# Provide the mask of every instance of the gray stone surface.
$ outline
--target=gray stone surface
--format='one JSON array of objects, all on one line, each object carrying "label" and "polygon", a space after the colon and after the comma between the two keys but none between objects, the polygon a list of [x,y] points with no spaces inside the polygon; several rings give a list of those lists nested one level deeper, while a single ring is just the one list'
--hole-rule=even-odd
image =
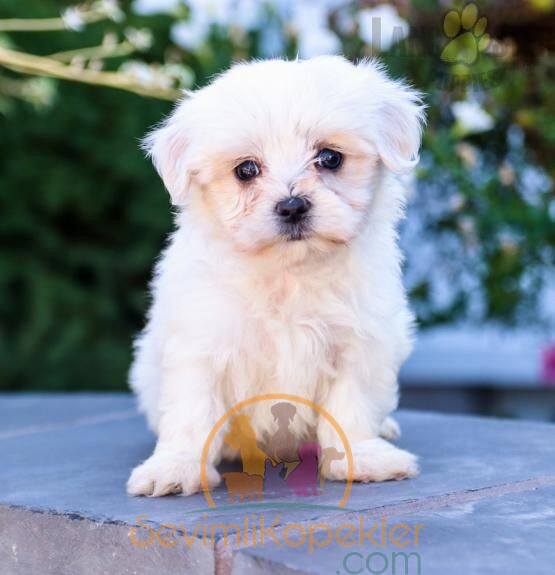
[{"label": "gray stone surface", "polygon": [[199,545],[189,549],[184,546],[164,547],[160,545],[154,545],[143,548],[130,544],[130,528],[125,525],[95,520],[79,519],[73,516],[34,512],[22,509],[0,508],[0,574],[5,575],[66,575],[131,574],[152,575],[186,573],[197,574],[214,572],[214,549]]},{"label": "gray stone surface", "polygon": [[[134,413],[133,400],[125,395],[80,394],[75,396],[0,396],[0,559],[1,573],[34,573],[33,565],[42,573],[175,573],[327,573],[348,572],[339,564],[348,550],[336,544],[313,552],[268,542],[253,549],[225,530],[224,526],[236,525],[243,534],[245,517],[250,517],[249,537],[262,516],[267,526],[273,523],[279,539],[293,523],[312,529],[319,522],[332,527],[361,520],[369,525],[383,516],[396,523],[424,524],[424,537],[419,546],[423,573],[537,573],[552,572],[555,526],[555,425],[442,415],[420,412],[403,412],[398,415],[405,434],[399,444],[421,456],[422,474],[415,480],[355,486],[345,510],[336,510],[344,485],[327,483],[324,492],[317,497],[265,501],[261,507],[229,507],[223,487],[215,491],[216,510],[209,510],[204,497],[128,498],[124,484],[132,467],[148,456],[155,443],[142,418]],[[153,544],[142,550],[129,541],[129,529],[140,523],[138,537],[154,536]],[[203,538],[203,527],[215,528],[216,542]],[[525,562],[535,561],[534,569],[516,569]],[[382,564],[370,564],[377,572]],[[352,555],[353,567],[359,557]]]},{"label": "gray stone surface", "polygon": [[41,431],[78,426],[112,420],[123,419],[136,415],[135,411],[128,394],[102,394],[78,393],[73,395],[31,394],[20,395],[0,394],[0,438],[12,437],[30,434]]},{"label": "gray stone surface", "polygon": [[[369,573],[376,572],[433,575],[457,574],[472,575],[520,575],[528,573],[536,575],[553,575],[555,562],[555,479],[522,485],[523,491],[498,490],[493,493],[483,494],[474,493],[473,497],[452,498],[449,505],[438,505],[413,513],[406,509],[387,508],[382,510],[384,515],[363,514],[366,531],[376,522],[380,533],[382,517],[386,518],[387,543],[383,545],[380,537],[376,535],[375,542],[365,539],[363,545],[354,539],[352,546],[339,545],[335,535],[329,545],[308,552],[308,543],[295,547],[303,541],[298,537],[288,543],[271,544],[256,548],[245,548],[235,553],[232,572],[236,574],[293,573],[313,574],[332,573]],[[337,517],[329,525],[333,527],[356,522],[344,516],[340,522]],[[410,529],[409,535],[399,538],[404,525]],[[327,533],[322,531],[320,540],[323,544],[327,541]],[[416,544],[413,534],[418,525],[419,538]],[[391,543],[391,530],[396,528],[393,539]],[[369,560],[370,570],[365,566]],[[405,559],[409,566],[405,570]]]}]

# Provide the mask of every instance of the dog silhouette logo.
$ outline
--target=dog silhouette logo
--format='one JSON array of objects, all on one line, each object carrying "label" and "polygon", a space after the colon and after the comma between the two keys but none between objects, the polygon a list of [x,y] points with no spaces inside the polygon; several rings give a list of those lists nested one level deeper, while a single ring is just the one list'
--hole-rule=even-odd
[{"label": "dog silhouette logo", "polygon": [[274,460],[293,462],[297,461],[295,451],[292,447],[296,442],[295,436],[290,429],[291,424],[296,415],[297,409],[294,405],[288,402],[280,402],[273,405],[271,409],[272,416],[277,423],[278,428],[269,441],[269,451]]},{"label": "dog silhouette logo", "polygon": [[[210,506],[215,508],[215,503],[206,482],[206,457],[211,444],[219,433],[223,433],[223,443],[236,453],[242,467],[242,471],[230,471],[222,474],[229,503],[259,502],[279,496],[315,497],[324,491],[326,478],[333,462],[347,458],[349,474],[352,478],[352,454],[345,435],[335,420],[317,405],[303,398],[286,394],[267,394],[240,403],[225,414],[212,431],[204,447],[201,468],[204,495]],[[344,449],[339,451],[335,446],[322,446],[315,440],[300,441],[292,429],[299,415],[297,404],[307,406],[316,411],[318,416],[326,418],[337,433]],[[274,432],[259,439],[247,408],[262,402],[271,402],[270,410],[275,424]],[[344,507],[350,493],[352,480],[348,480],[339,506]]]},{"label": "dog silhouette logo", "polygon": [[320,482],[320,488],[323,489],[324,484],[326,476],[330,470],[332,462],[342,460],[345,456],[344,452],[340,452],[333,447],[329,447],[323,450],[323,456],[321,465]]},{"label": "dog silhouette logo", "polygon": [[224,442],[233,449],[239,452],[243,468],[243,473],[250,475],[255,475],[264,476],[265,462],[267,454],[258,447],[256,434],[252,426],[248,415],[238,415],[233,418],[230,423],[230,429],[224,438]]},{"label": "dog silhouette logo", "polygon": [[264,481],[262,476],[249,474],[244,472],[228,472],[223,474],[228,494],[228,498],[230,502],[242,502],[248,500],[263,500]]},{"label": "dog silhouette logo", "polygon": [[313,496],[318,495],[318,491],[319,471],[320,467],[319,462],[320,455],[322,450],[317,442],[305,442],[298,448],[298,458],[299,464],[289,475],[286,480],[288,486],[293,494],[299,496]]},{"label": "dog silhouette logo", "polygon": [[480,17],[477,5],[471,1],[461,11],[451,10],[445,16],[443,22],[443,31],[449,40],[443,49],[440,57],[444,62],[455,64],[472,65],[478,60],[480,53],[486,50],[490,43],[490,38],[486,31],[488,21],[484,15]]},{"label": "dog silhouette logo", "polygon": [[278,425],[278,429],[268,441],[267,453],[258,446],[256,435],[248,415],[239,415],[232,418],[224,442],[233,449],[238,451],[242,465],[242,472],[228,472],[223,474],[229,501],[262,500],[264,492],[271,494],[279,494],[290,493],[297,496],[316,496],[324,487],[325,480],[323,472],[330,468],[331,461],[343,458],[345,453],[339,454],[335,448],[326,448],[325,453],[331,460],[322,459],[322,450],[317,442],[304,442],[295,449],[296,437],[290,429],[290,425],[295,417],[297,409],[292,403],[281,402],[272,406],[271,411]]}]

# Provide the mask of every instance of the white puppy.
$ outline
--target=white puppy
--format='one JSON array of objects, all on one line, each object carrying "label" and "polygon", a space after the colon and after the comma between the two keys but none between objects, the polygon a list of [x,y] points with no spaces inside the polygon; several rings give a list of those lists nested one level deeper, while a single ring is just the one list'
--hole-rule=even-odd
[{"label": "white puppy", "polygon": [[[178,210],[175,232],[158,263],[152,286],[153,301],[146,328],[137,341],[130,382],[158,440],[154,454],[134,470],[127,484],[130,495],[192,494],[200,489],[200,460],[204,442],[217,420],[237,402],[262,393],[290,393],[312,400],[336,418],[350,442],[354,458],[354,480],[367,482],[410,477],[418,473],[416,458],[381,438],[395,439],[399,427],[387,416],[398,406],[397,372],[410,351],[413,320],[401,282],[401,255],[396,244],[396,225],[403,212],[403,191],[395,175],[412,169],[417,161],[424,111],[418,94],[390,78],[373,61],[354,65],[339,57],[322,57],[304,61],[275,60],[236,65],[207,86],[183,98],[169,118],[146,138],[146,146]],[[309,409],[299,411],[292,428],[296,436],[317,439],[322,447],[343,448],[331,426]],[[268,436],[275,422],[268,409],[258,405],[250,413],[258,437]],[[220,479],[215,467],[225,454],[221,439],[209,451],[208,482],[215,486]],[[327,470],[328,479],[347,479],[347,464],[344,457]]]}]

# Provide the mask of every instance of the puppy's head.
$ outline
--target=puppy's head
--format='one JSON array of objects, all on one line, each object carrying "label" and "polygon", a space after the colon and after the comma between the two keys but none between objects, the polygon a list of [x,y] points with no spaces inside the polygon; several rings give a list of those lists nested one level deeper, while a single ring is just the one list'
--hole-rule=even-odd
[{"label": "puppy's head", "polygon": [[379,66],[369,61],[354,65],[339,57],[321,57],[305,61],[287,61],[275,60],[236,65],[206,87],[188,95],[162,125],[147,136],[145,144],[175,204],[188,207],[193,223],[205,226],[221,235],[241,252],[260,253],[269,249],[298,250],[302,244],[304,253],[310,253],[310,247],[324,252],[349,242],[361,232],[368,217],[374,191],[384,169],[399,173],[409,170],[416,164],[424,110],[417,94],[398,82],[391,81]]}]

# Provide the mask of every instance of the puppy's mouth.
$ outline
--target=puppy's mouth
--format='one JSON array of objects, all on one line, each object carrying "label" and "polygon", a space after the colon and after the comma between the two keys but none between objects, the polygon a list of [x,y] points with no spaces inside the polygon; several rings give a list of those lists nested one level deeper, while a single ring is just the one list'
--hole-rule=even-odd
[{"label": "puppy's mouth", "polygon": [[303,220],[298,222],[293,223],[283,224],[280,227],[280,236],[289,242],[306,240],[310,238],[312,234],[312,230],[308,220]]}]

